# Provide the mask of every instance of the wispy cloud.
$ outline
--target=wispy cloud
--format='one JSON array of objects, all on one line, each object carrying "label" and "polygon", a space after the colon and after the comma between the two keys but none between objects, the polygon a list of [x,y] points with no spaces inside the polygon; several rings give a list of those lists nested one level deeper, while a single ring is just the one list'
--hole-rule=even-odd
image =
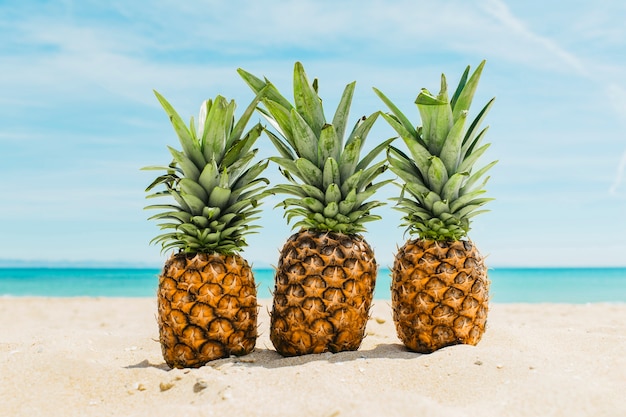
[{"label": "wispy cloud", "polygon": [[[614,110],[622,127],[622,133],[626,128],[626,88],[623,87],[617,84],[611,84],[607,86],[607,94]],[[626,188],[626,149],[625,149],[615,171],[615,176],[612,184],[609,189],[609,193],[614,196],[619,196],[623,195]],[[626,144],[626,134],[622,134],[620,139]]]},{"label": "wispy cloud", "polygon": [[621,159],[617,167],[616,173],[614,181],[609,190],[610,194],[616,196],[621,196],[624,186],[626,171],[626,150],[621,158]]},{"label": "wispy cloud", "polygon": [[[154,227],[142,221],[143,189],[150,180],[140,166],[163,163],[169,158],[165,144],[175,144],[175,134],[151,92],[154,87],[166,96],[185,118],[197,112],[200,101],[219,92],[243,103],[252,94],[235,72],[237,66],[270,78],[287,95],[290,91],[293,60],[303,60],[310,76],[319,77],[325,108],[331,112],[344,85],[353,80],[359,81],[351,115],[355,117],[380,109],[381,103],[368,87],[379,86],[417,123],[418,115],[412,100],[420,87],[436,88],[441,71],[456,79],[466,64],[476,65],[485,57],[489,63],[478,93],[499,96],[489,119],[494,146],[488,151],[502,162],[495,167],[489,189],[498,199],[502,224],[509,225],[511,218],[532,218],[520,233],[536,234],[540,228],[554,227],[536,203],[539,197],[558,205],[565,201],[587,204],[600,193],[625,194],[626,157],[623,133],[626,116],[626,64],[623,56],[624,32],[621,14],[611,12],[621,1],[599,5],[573,4],[565,10],[554,4],[515,3],[507,0],[447,0],[436,2],[361,0],[272,0],[264,2],[203,0],[71,1],[46,2],[26,0],[0,3],[0,67],[9,69],[0,78],[0,143],[11,189],[11,203],[0,207],[0,214],[23,226],[42,209],[57,229],[79,229],[102,235],[120,233],[120,228],[96,231],[93,219],[113,212],[129,236],[151,234]],[[395,246],[395,211],[380,209],[385,221],[371,225],[373,244],[389,255]],[[278,210],[263,218],[274,233],[260,244],[272,259],[285,234],[290,231]],[[133,249],[126,254],[112,238],[102,241],[103,253],[110,257],[137,256]],[[571,216],[577,216],[577,204],[570,204]],[[48,223],[32,226],[35,234]],[[274,200],[264,206],[270,212]],[[525,202],[524,210],[514,210]]]},{"label": "wispy cloud", "polygon": [[499,38],[494,40],[500,47],[500,53],[506,54],[512,60],[526,59],[528,64],[535,66],[543,66],[548,65],[561,69],[565,69],[565,72],[573,72],[582,76],[588,76],[589,74],[584,64],[580,58],[561,47],[554,39],[533,32],[524,21],[515,16],[503,0],[489,0],[481,4],[483,10],[497,21],[511,42],[506,42],[506,39]]},{"label": "wispy cloud", "polygon": [[[484,10],[510,29],[512,34],[517,35],[520,39],[519,46],[513,49],[514,53],[527,58],[564,67],[569,71],[581,77],[588,79],[598,86],[600,94],[605,94],[609,99],[609,104],[613,110],[613,117],[607,117],[615,123],[626,125],[626,89],[622,81],[626,75],[626,67],[622,61],[616,65],[586,58],[581,55],[573,53],[563,47],[554,39],[533,32],[524,21],[513,15],[506,3],[501,0],[489,0],[484,5]],[[603,44],[614,44],[618,41],[613,30],[608,30],[607,27],[622,27],[622,25],[615,25],[607,26],[607,21],[612,17],[595,12],[591,17],[581,17],[581,23],[588,29],[581,33],[581,37],[591,37]],[[617,166],[615,176],[608,192],[612,195],[618,195],[626,179],[626,150]],[[626,135],[613,140],[626,140]]]},{"label": "wispy cloud", "polygon": [[561,48],[552,40],[535,34],[513,15],[503,1],[477,2],[447,1],[442,4],[418,3],[408,0],[391,3],[348,1],[332,4],[332,14],[328,11],[330,2],[305,0],[280,3],[242,2],[210,2],[201,6],[198,2],[183,3],[163,0],[152,2],[148,9],[143,2],[107,2],[106,16],[113,14],[115,18],[93,19],[93,15],[82,10],[104,7],[94,2],[88,7],[66,2],[65,7],[52,8],[24,19],[5,19],[6,37],[14,45],[14,53],[5,63],[15,69],[6,80],[7,85],[27,78],[32,86],[75,86],[75,93],[95,84],[120,94],[133,95],[133,86],[154,85],[156,80],[168,78],[185,89],[199,79],[223,79],[226,71],[232,72],[232,60],[265,60],[269,66],[272,61],[291,60],[294,52],[312,54],[313,59],[354,60],[372,59],[367,64],[385,68],[397,68],[397,63],[374,58],[381,56],[405,56],[406,61],[427,65],[415,54],[436,53],[449,49],[465,53],[503,57],[512,61],[540,67],[556,60],[553,70],[565,65],[583,73],[585,68],[578,59]]},{"label": "wispy cloud", "polygon": [[300,55],[312,63],[322,61],[327,63],[319,77],[331,74],[343,84],[370,73],[382,80],[404,78],[434,64],[428,55],[453,51],[479,59],[488,58],[556,72],[570,71],[580,75],[587,75],[585,62],[550,38],[533,32],[523,20],[514,15],[504,1],[468,2],[456,0],[434,3],[403,0],[391,3],[353,0],[337,2],[323,1],[302,0],[274,3],[238,1],[226,2],[181,2],[158,0],[146,7],[145,2],[88,2],[65,2],[39,9],[15,5],[11,15],[0,20],[6,29],[0,32],[8,42],[9,53],[0,57],[0,64],[13,69],[0,80],[3,90],[20,89],[11,103],[29,103],[40,94],[56,94],[60,101],[80,97],[81,101],[100,98],[109,94],[143,104],[155,102],[146,91],[166,85],[182,98],[200,86],[220,84],[225,91],[246,91],[234,72],[235,66],[262,68],[264,75],[274,74],[287,80],[291,61]]}]

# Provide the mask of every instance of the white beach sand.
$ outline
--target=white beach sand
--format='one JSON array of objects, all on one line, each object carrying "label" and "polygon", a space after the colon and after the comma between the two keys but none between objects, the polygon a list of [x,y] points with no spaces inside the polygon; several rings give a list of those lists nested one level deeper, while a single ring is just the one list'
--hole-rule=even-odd
[{"label": "white beach sand", "polygon": [[563,416],[626,417],[626,304],[566,305],[499,304],[491,307],[488,330],[479,346],[453,346],[426,356],[406,351],[396,337],[388,301],[376,301],[362,347],[356,352],[283,358],[274,351],[269,339],[268,300],[263,300],[259,322],[261,334],[255,352],[245,357],[220,360],[195,370],[169,370],[162,360],[155,317],[156,299],[108,299],[0,298],[0,416],[323,416],[327,417],[354,416]]}]

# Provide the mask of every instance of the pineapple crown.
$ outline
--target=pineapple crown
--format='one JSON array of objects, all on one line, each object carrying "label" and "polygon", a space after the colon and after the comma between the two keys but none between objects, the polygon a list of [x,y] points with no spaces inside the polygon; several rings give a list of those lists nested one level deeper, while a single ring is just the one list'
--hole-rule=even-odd
[{"label": "pineapple crown", "polygon": [[418,108],[423,125],[416,129],[402,112],[380,90],[373,89],[392,112],[383,116],[396,131],[408,147],[410,156],[392,146],[388,147],[387,158],[391,169],[401,180],[401,193],[397,200],[396,208],[404,213],[403,224],[410,234],[416,234],[421,238],[441,241],[463,239],[470,230],[470,218],[488,210],[477,210],[493,198],[480,197],[486,192],[484,187],[490,177],[478,182],[497,161],[492,162],[473,172],[474,164],[491,144],[480,144],[488,128],[480,130],[479,126],[494,102],[494,97],[486,104],[466,129],[468,113],[485,61],[482,62],[468,79],[470,67],[466,68],[451,99],[448,96],[446,77],[442,73],[440,93],[435,96],[425,89],[420,92],[415,102]]},{"label": "pineapple crown", "polygon": [[293,75],[294,107],[267,79],[262,80],[243,70],[237,70],[246,83],[258,94],[263,95],[262,102],[266,108],[258,109],[276,131],[278,135],[266,129],[266,133],[280,155],[269,159],[278,165],[281,172],[289,183],[274,186],[271,191],[290,195],[296,198],[287,198],[277,206],[285,207],[285,215],[290,223],[293,218],[299,219],[293,226],[309,230],[328,231],[353,234],[365,231],[364,223],[380,219],[380,216],[370,214],[371,209],[384,204],[378,201],[367,201],[381,187],[390,181],[372,182],[388,168],[385,160],[374,163],[376,156],[384,150],[393,139],[388,140],[377,146],[360,160],[360,156],[366,137],[380,112],[359,119],[344,144],[348,116],[355,87],[355,81],[346,86],[331,123],[326,121],[318,89],[317,79],[310,83],[301,63],[296,62]]},{"label": "pineapple crown", "polygon": [[165,171],[147,187],[146,193],[161,185],[166,189],[150,194],[146,198],[169,197],[174,199],[174,204],[149,205],[145,209],[158,209],[159,213],[148,219],[160,221],[160,229],[168,231],[153,239],[151,243],[161,243],[163,251],[174,248],[186,253],[215,253],[230,254],[241,250],[246,244],[244,236],[259,227],[251,224],[257,218],[259,201],[267,195],[265,189],[269,181],[258,177],[268,164],[268,160],[250,165],[258,150],[250,150],[264,128],[258,123],[244,134],[244,130],[261,97],[255,98],[236,123],[234,115],[236,103],[218,95],[215,99],[204,101],[200,109],[197,127],[192,116],[189,128],[166,99],[155,91],[156,96],[170,119],[182,147],[182,151],[168,147],[173,159],[168,167],[152,166],[143,169]]}]

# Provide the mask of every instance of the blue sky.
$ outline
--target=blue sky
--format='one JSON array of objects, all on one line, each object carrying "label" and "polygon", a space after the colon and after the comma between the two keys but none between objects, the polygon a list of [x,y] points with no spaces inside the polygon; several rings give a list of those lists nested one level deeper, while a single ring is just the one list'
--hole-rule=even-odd
[{"label": "blue sky", "polygon": [[[146,220],[144,189],[153,175],[138,168],[170,162],[166,146],[179,144],[151,89],[158,89],[186,119],[196,113],[202,100],[220,94],[238,101],[240,111],[253,98],[235,70],[240,67],[271,80],[290,97],[293,62],[302,61],[310,78],[318,77],[327,114],[331,114],[346,83],[358,81],[350,121],[384,108],[370,87],[376,87],[386,93],[417,125],[419,118],[413,101],[422,86],[437,92],[442,71],[454,85],[467,64],[475,67],[483,58],[488,61],[475,99],[474,112],[495,95],[496,101],[486,121],[491,126],[485,141],[493,143],[482,162],[501,161],[490,172],[489,195],[496,198],[488,212],[476,218],[470,235],[492,266],[625,266],[626,262],[626,33],[626,4],[622,0],[598,1],[515,2],[499,0],[434,2],[407,0],[389,2],[362,0],[232,1],[41,1],[0,1],[0,155],[4,172],[0,210],[0,259],[48,262],[90,262],[160,266],[166,256],[147,242],[159,232],[155,224]],[[261,234],[251,236],[244,256],[258,266],[276,264],[280,247],[291,231],[282,218],[282,210],[272,208],[279,199],[268,199],[264,205]],[[390,266],[396,247],[405,241],[399,215],[389,205],[377,211],[384,219],[369,225],[367,236],[382,266]],[[388,126],[379,122],[368,138],[369,146],[395,135]],[[259,142],[263,158],[273,153],[264,137]],[[387,187],[379,197],[385,200],[397,193],[396,187]],[[273,167],[266,174],[274,182],[282,180]]]}]

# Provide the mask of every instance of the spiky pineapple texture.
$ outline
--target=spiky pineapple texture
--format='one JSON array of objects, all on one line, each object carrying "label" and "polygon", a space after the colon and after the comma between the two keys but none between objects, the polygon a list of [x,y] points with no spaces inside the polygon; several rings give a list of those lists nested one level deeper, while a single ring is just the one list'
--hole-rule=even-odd
[{"label": "spiky pineapple texture", "polygon": [[391,290],[393,317],[398,336],[409,349],[423,353],[429,353],[446,346],[462,343],[476,345],[480,340],[485,331],[489,304],[489,281],[484,259],[471,241],[440,241],[416,239],[407,241],[397,252],[393,266]]},{"label": "spiky pineapple texture", "polygon": [[364,336],[376,280],[377,264],[372,249],[362,236],[309,230],[296,232],[287,241],[282,249],[276,273],[276,283],[271,318],[270,339],[278,352],[285,356],[357,350]]},{"label": "spiky pineapple texture", "polygon": [[251,164],[258,150],[250,150],[263,130],[262,124],[257,124],[244,134],[244,130],[258,103],[259,97],[255,98],[237,122],[234,115],[236,103],[218,95],[215,99],[206,101],[201,105],[197,127],[192,116],[189,128],[165,98],[155,91],[157,98],[167,113],[182,146],[182,151],[169,147],[173,160],[168,167],[148,167],[143,169],[165,171],[147,187],[146,192],[152,191],[155,187],[164,186],[164,190],[149,194],[147,198],[164,197],[173,198],[174,204],[151,205],[145,208],[161,210],[149,219],[161,221],[160,228],[167,231],[153,239],[152,243],[161,243],[163,251],[174,248],[186,253],[210,253],[233,254],[246,245],[245,236],[260,226],[251,224],[257,219],[259,201],[266,195],[265,189],[269,181],[258,177],[268,165],[268,161]]},{"label": "spiky pineapple texture", "polygon": [[435,96],[425,89],[420,92],[415,102],[421,115],[422,126],[416,129],[406,116],[379,90],[373,89],[392,112],[383,116],[402,138],[409,149],[410,156],[391,145],[388,150],[389,167],[402,181],[402,192],[395,207],[404,213],[403,224],[411,234],[417,234],[420,238],[440,241],[457,240],[466,237],[470,229],[471,218],[485,211],[477,209],[493,199],[480,197],[486,192],[484,188],[489,176],[479,182],[485,174],[497,161],[492,162],[475,171],[473,166],[491,144],[480,145],[488,127],[480,130],[480,125],[493,103],[493,98],[485,105],[467,128],[467,120],[470,107],[485,61],[483,61],[468,79],[470,67],[466,68],[451,99],[449,99],[446,78],[442,73],[440,93]]},{"label": "spiky pineapple texture", "polygon": [[166,263],[160,276],[157,294],[159,335],[164,359],[169,366],[179,368],[202,366],[209,361],[233,355],[244,355],[251,352],[254,348],[257,336],[257,307],[256,288],[252,270],[247,261],[237,254],[229,255],[200,253],[190,254],[181,252],[172,255]]},{"label": "spiky pineapple texture", "polygon": [[259,109],[278,134],[265,130],[281,156],[269,158],[278,165],[289,183],[276,185],[272,188],[272,192],[289,194],[296,198],[287,198],[280,204],[286,209],[285,214],[289,221],[298,219],[294,226],[307,230],[329,231],[350,234],[355,234],[365,231],[364,223],[381,218],[370,211],[383,204],[379,201],[368,201],[378,189],[390,181],[372,182],[388,168],[384,160],[374,163],[376,156],[388,146],[392,139],[385,141],[374,148],[364,158],[359,159],[366,137],[380,112],[360,118],[344,142],[349,112],[355,88],[355,81],[347,85],[331,122],[326,120],[318,90],[317,80],[310,84],[301,62],[296,62],[294,67],[293,86],[295,106],[282,96],[274,85],[266,79],[262,80],[243,70],[237,70],[247,83],[257,94],[265,92],[262,101],[266,109]]}]

